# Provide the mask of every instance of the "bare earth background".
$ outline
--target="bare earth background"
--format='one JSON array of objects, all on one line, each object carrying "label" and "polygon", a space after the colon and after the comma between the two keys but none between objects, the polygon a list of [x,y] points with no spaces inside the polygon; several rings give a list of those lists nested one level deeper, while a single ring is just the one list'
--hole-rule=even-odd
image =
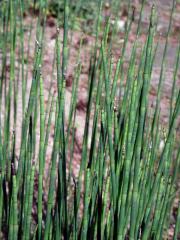
[{"label": "bare earth background", "polygon": [[[68,66],[68,71],[66,83],[66,98],[65,102],[66,108],[66,119],[68,116],[68,111],[70,103],[73,77],[76,64],[80,40],[83,36],[83,44],[81,54],[82,70],[80,78],[78,93],[77,114],[76,120],[75,149],[73,161],[73,171],[76,176],[78,173],[84,125],[87,100],[87,91],[88,73],[91,47],[94,43],[94,37],[89,35],[84,35],[79,31],[72,31],[69,35],[74,34],[69,39],[69,45],[71,46],[70,55]],[[168,0],[159,0],[157,1],[149,1],[146,5],[142,20],[142,29],[140,37],[140,41],[145,42],[148,25],[151,6],[153,2],[158,6],[158,34],[156,37],[156,41],[160,40],[155,60],[152,76],[150,95],[150,100],[152,104],[155,100],[162,58],[170,14],[170,12],[172,1]],[[164,78],[164,84],[161,105],[161,111],[162,124],[166,125],[168,118],[168,107],[170,102],[170,98],[172,83],[173,72],[175,64],[176,55],[180,33],[180,2],[177,1],[177,5],[173,20],[173,25],[168,45],[166,65],[166,70]],[[45,32],[44,49],[44,54],[42,66],[42,74],[44,82],[45,92],[44,91],[46,105],[47,103],[48,93],[52,80],[52,92],[56,93],[56,68],[52,79],[52,68],[54,56],[54,51],[56,32],[56,19],[51,16],[46,19],[47,20]],[[36,39],[36,28],[37,16],[27,11],[23,24],[27,27],[32,24],[32,35],[30,43],[30,55],[28,59],[28,64],[24,67],[28,68],[28,80],[27,97],[31,86],[33,62],[34,50]],[[139,1],[133,0],[133,3],[136,10],[135,13],[135,20],[133,24],[131,33],[129,38],[124,67],[124,71],[126,71],[131,51],[132,45],[135,39],[135,35],[140,5]],[[124,35],[122,28],[114,40],[113,56],[116,61],[120,55],[122,42]],[[18,155],[20,145],[21,123],[22,119],[21,104],[22,104],[21,99],[22,97],[19,93],[18,100],[19,107],[18,114],[18,118],[17,131],[19,135],[16,147]],[[46,171],[48,175],[51,154],[51,152],[53,141],[53,137],[54,121],[53,121],[51,134],[48,145],[48,149],[46,159]],[[171,221],[172,223],[172,228],[169,229],[168,239],[172,239],[173,230],[173,225],[175,221],[175,217],[177,209],[178,196],[175,203]],[[120,21],[125,22],[127,17],[127,9],[125,5],[121,9],[119,16]],[[25,39],[24,41],[26,52],[28,48],[28,30],[25,34]],[[109,15],[108,4],[106,8],[103,12],[104,17]],[[179,71],[177,82],[178,88],[180,85],[180,73]],[[39,133],[39,129],[37,132],[37,150],[38,152]],[[180,125],[179,123],[177,130],[180,135]],[[61,29],[60,33],[63,37],[63,32]]]}]

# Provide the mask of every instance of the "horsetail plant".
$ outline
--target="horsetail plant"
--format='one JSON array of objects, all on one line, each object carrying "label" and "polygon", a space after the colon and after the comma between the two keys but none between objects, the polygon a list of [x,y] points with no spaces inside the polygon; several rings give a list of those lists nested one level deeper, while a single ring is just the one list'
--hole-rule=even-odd
[{"label": "horsetail plant", "polygon": [[[146,1],[143,0],[138,14],[132,6],[132,1],[128,0],[128,10],[125,28],[123,35],[123,45],[116,42],[118,34],[117,21],[124,3],[115,0],[109,5],[100,0],[95,1],[97,14],[95,36],[91,36],[93,42],[90,46],[88,68],[82,59],[86,45],[85,36],[82,34],[77,44],[78,51],[74,58],[74,28],[84,3],[82,0],[77,0],[75,11],[69,0],[61,0],[57,2],[58,12],[56,23],[56,33],[50,44],[47,40],[49,15],[48,9],[49,1],[43,0],[34,1],[33,6],[29,1],[17,0],[3,1],[0,13],[0,63],[1,78],[0,85],[0,239],[20,240],[41,239],[49,240],[70,239],[119,239],[140,239],[179,239],[180,202],[178,189],[180,162],[179,128],[180,102],[180,89],[178,83],[180,45],[177,46],[177,54],[172,75],[172,89],[170,89],[169,114],[165,123],[162,118],[161,104],[167,67],[167,56],[176,8],[176,0],[171,0],[172,5],[160,69],[155,108],[151,105],[150,91],[153,78],[155,60],[162,36],[157,38],[158,22],[156,5],[152,5],[145,41],[141,39],[143,14],[146,8]],[[52,63],[49,55],[48,63],[51,68],[49,87],[45,63],[46,51],[53,44]],[[78,102],[81,97],[82,86],[87,91],[86,110],[78,110]],[[111,17],[106,18],[107,8],[113,10],[115,23],[111,25]],[[73,85],[66,88],[70,70]],[[174,224],[171,215],[175,207],[177,211]],[[129,48],[131,34],[134,34],[134,41]],[[29,22],[25,20],[30,14],[33,19]],[[79,131],[83,132],[81,139],[77,136]],[[170,238],[168,234],[170,228],[173,233]],[[89,22],[83,19],[85,26]],[[73,58],[76,66],[71,63]],[[87,72],[83,72],[86,66]],[[61,21],[63,13],[63,24]],[[32,47],[34,43],[34,54]]]}]

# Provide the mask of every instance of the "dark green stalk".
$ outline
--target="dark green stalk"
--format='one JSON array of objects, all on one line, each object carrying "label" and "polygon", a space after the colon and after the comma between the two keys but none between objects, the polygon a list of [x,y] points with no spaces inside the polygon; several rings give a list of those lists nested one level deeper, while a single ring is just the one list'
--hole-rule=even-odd
[{"label": "dark green stalk", "polygon": [[173,240],[177,240],[178,238],[178,234],[180,230],[180,203],[179,201],[178,210],[176,222],[174,233]]},{"label": "dark green stalk", "polygon": [[105,50],[103,45],[102,48],[102,53],[104,70],[105,82],[106,101],[106,110],[107,124],[107,128],[108,140],[109,148],[111,171],[112,190],[113,194],[113,208],[117,207],[116,206],[116,199],[117,195],[116,190],[116,179],[115,172],[114,155],[112,141],[112,120],[110,114],[111,116],[110,105],[110,96],[109,85],[109,81],[107,71],[107,65],[105,55]]},{"label": "dark green stalk", "polygon": [[154,20],[155,10],[153,5],[152,9],[150,21],[149,34],[147,42],[146,54],[144,71],[143,75],[143,79],[144,83],[142,87],[142,92],[141,94],[142,98],[140,104],[140,116],[138,130],[137,136],[135,161],[134,178],[132,201],[131,216],[131,218],[130,239],[134,239],[135,233],[135,225],[137,216],[138,202],[138,192],[139,174],[140,156],[142,144],[143,131],[144,125],[147,106],[147,97],[149,89],[149,83],[151,75],[150,68],[150,62],[152,55],[152,47],[154,34],[155,26],[155,18]]},{"label": "dark green stalk", "polygon": [[39,167],[38,186],[38,238],[39,240],[41,239],[42,231],[42,203],[43,185],[43,176],[44,158],[44,132],[45,128],[44,123],[45,125],[44,114],[44,93],[43,80],[41,75],[40,80],[40,140],[39,159]]},{"label": "dark green stalk", "polygon": [[35,165],[32,165],[31,172],[30,184],[29,188],[28,197],[28,209],[26,217],[27,216],[25,227],[25,232],[26,234],[24,239],[27,240],[29,240],[31,231],[30,232],[31,222],[31,215],[32,209],[33,195],[34,179],[35,169]]},{"label": "dark green stalk", "polygon": [[25,95],[26,89],[25,87],[26,83],[25,85],[24,69],[24,28],[23,21],[24,5],[24,1],[20,0],[19,0],[20,12],[20,41],[21,45],[20,43],[21,55],[21,72],[22,88],[22,104],[23,116],[25,111],[26,97],[26,93]]},{"label": "dark green stalk", "polygon": [[[175,11],[176,2],[177,1],[173,0],[171,12],[169,23],[168,30],[166,38],[165,47],[164,46],[163,56],[161,64],[161,68],[159,80],[157,95],[156,103],[156,107],[155,112],[156,113],[157,113],[160,103],[160,101],[162,90],[164,77],[165,65],[165,60],[167,52],[168,43],[171,31],[173,17],[174,9]],[[156,115],[155,113],[155,117],[156,117]]]},{"label": "dark green stalk", "polygon": [[169,121],[171,121],[172,117],[173,110],[174,108],[176,93],[176,86],[177,76],[180,60],[180,37],[179,39],[179,46],[177,52],[177,57],[174,71],[173,76],[173,84],[171,93],[170,108],[170,116]]}]

